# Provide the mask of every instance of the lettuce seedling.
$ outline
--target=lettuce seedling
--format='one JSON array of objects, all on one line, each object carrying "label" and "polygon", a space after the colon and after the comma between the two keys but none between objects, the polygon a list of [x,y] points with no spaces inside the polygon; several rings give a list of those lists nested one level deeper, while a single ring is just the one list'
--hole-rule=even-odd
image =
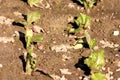
[{"label": "lettuce seedling", "polygon": [[34,30],[32,30],[35,22],[39,20],[40,18],[40,12],[39,11],[35,11],[27,14],[27,18],[26,21],[17,21],[17,23],[20,23],[24,25],[25,27],[26,32],[25,33],[26,46],[27,54],[23,54],[27,56],[24,56],[24,57],[26,61],[26,72],[27,74],[31,74],[32,71],[34,71],[36,64],[36,58],[34,53],[33,52],[33,48],[35,41],[37,43],[38,42],[42,40],[43,40],[43,36],[39,35],[34,35],[34,31],[33,33]]},{"label": "lettuce seedling", "polygon": [[40,12],[38,11],[35,11],[31,12],[24,16],[28,17],[24,19],[26,20],[16,20],[15,23],[19,23],[25,26],[25,29],[27,27],[31,27],[29,26],[36,22],[40,19]]},{"label": "lettuce seedling", "polygon": [[75,18],[74,22],[76,26],[76,28],[72,27],[73,28],[69,27],[68,26],[67,30],[70,35],[71,33],[74,34],[78,34],[78,36],[76,36],[80,39],[76,40],[76,44],[74,45],[74,49],[79,49],[83,47],[84,42],[80,42],[79,44],[79,41],[83,39],[85,36],[86,29],[90,29],[90,16],[88,16],[82,13],[80,13],[76,19]]},{"label": "lettuce seedling", "polygon": [[105,75],[99,72],[95,73],[94,72],[91,76],[90,80],[106,80]]},{"label": "lettuce seedling", "polygon": [[27,1],[30,6],[30,7],[37,6],[37,4],[41,1],[39,0],[27,0]]},{"label": "lettuce seedling", "polygon": [[40,18],[40,12],[38,11],[33,11],[35,12],[28,13],[27,16],[27,25],[29,25],[33,23],[38,21]]},{"label": "lettuce seedling", "polygon": [[96,4],[98,0],[76,0],[79,1],[83,6],[84,4],[84,6],[86,10],[89,10],[94,6],[95,2]]},{"label": "lettuce seedling", "polygon": [[76,26],[76,28],[72,27],[73,28],[69,27],[68,26],[67,30],[69,34],[74,33],[78,33],[80,32],[84,33],[84,32],[88,27],[90,30],[90,16],[88,16],[82,13],[80,13],[76,19],[75,18],[74,22]]},{"label": "lettuce seedling", "polygon": [[100,72],[100,70],[102,67],[103,65],[104,67],[105,62],[104,55],[104,51],[103,50],[96,52],[94,49],[94,48],[96,44],[96,40],[95,39],[91,39],[90,35],[86,29],[85,32],[85,36],[87,43],[89,46],[91,52],[88,58],[85,59],[84,62],[89,68],[90,66],[91,72],[91,79],[89,80],[105,80],[105,75]]},{"label": "lettuce seedling", "polygon": [[25,36],[26,34],[26,39],[25,37],[26,41],[26,45],[28,52],[27,50],[27,55],[26,60],[27,58],[26,64],[27,62],[26,67],[26,72],[29,74],[31,74],[32,70],[33,72],[36,65],[36,60],[33,55],[34,54],[33,51],[33,47],[34,43],[33,45],[34,42],[38,42],[42,40],[43,40],[43,36],[39,35],[35,36],[33,36],[33,31],[31,27],[30,26],[31,24],[39,20],[40,18],[40,14],[37,10],[36,12],[29,13],[27,16],[27,21],[26,32]]},{"label": "lettuce seedling", "polygon": [[77,25],[78,26],[81,28],[86,29],[86,28],[90,28],[90,16],[88,16],[82,13],[80,13],[75,21],[75,22]]},{"label": "lettuce seedling", "polygon": [[99,70],[103,67],[101,66],[104,66],[105,62],[104,55],[104,51],[102,50],[98,52],[94,52],[96,51],[90,53],[89,57],[85,59],[84,63],[87,65],[88,65],[88,68],[89,66],[92,70],[101,71]]},{"label": "lettuce seedling", "polygon": [[43,36],[39,35],[35,36],[33,36],[33,31],[31,29],[27,29],[26,32],[26,40],[27,52],[27,56],[25,57],[26,59],[26,72],[27,74],[31,74],[31,72],[35,70],[36,62],[36,58],[34,53],[33,52],[33,46],[35,41],[36,43],[42,40],[43,40]]}]

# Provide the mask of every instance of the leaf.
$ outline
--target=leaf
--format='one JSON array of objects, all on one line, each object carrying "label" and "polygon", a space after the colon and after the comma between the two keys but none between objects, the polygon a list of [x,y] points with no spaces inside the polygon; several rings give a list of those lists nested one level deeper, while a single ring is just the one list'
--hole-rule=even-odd
[{"label": "leaf", "polygon": [[28,3],[32,8],[34,4],[36,6],[38,2],[39,4],[40,0],[27,0]]},{"label": "leaf", "polygon": [[40,12],[39,11],[35,11],[30,13],[27,15],[27,21],[28,25],[29,25],[34,22],[38,21],[40,18]]},{"label": "leaf", "polygon": [[105,75],[101,73],[94,73],[91,75],[91,79],[89,80],[106,80]]},{"label": "leaf", "polygon": [[83,25],[83,27],[88,27],[89,29],[90,23],[90,16],[88,16],[82,13],[80,13],[75,21],[75,24],[76,22],[77,26],[82,27],[81,25]]},{"label": "leaf", "polygon": [[26,47],[29,47],[31,44],[33,35],[33,31],[31,29],[27,28],[26,29]]},{"label": "leaf", "polygon": [[91,38],[87,30],[86,29],[85,34],[86,40],[88,44],[90,49],[92,50],[94,47],[96,43],[96,40],[94,39],[91,40]]},{"label": "leaf", "polygon": [[78,1],[82,4],[84,5],[85,9],[89,9],[93,7],[96,2],[97,4],[97,0],[76,0]]},{"label": "leaf", "polygon": [[69,34],[75,33],[75,29],[74,28],[70,28],[68,31]]},{"label": "leaf", "polygon": [[66,32],[67,30],[68,34],[72,34],[77,33],[81,31],[81,28],[78,28],[74,29],[76,28],[67,27]]},{"label": "leaf", "polygon": [[78,1],[82,4],[83,4],[85,0],[76,0]]},{"label": "leaf", "polygon": [[89,45],[90,49],[93,49],[96,43],[96,41],[97,40],[93,39],[91,40]]},{"label": "leaf", "polygon": [[75,49],[79,49],[83,48],[83,44],[79,44],[81,43],[77,44],[74,46],[72,47]]},{"label": "leaf", "polygon": [[33,55],[31,55],[33,52],[33,47],[32,45],[30,49],[28,49],[28,53],[29,53],[31,57]]},{"label": "leaf", "polygon": [[86,29],[85,31],[85,37],[88,44],[89,45],[90,45],[91,39],[90,35]]},{"label": "leaf", "polygon": [[98,52],[92,52],[89,56],[89,57],[85,59],[84,63],[93,70],[100,70],[105,63],[104,55],[104,51],[102,50]]},{"label": "leaf", "polygon": [[43,40],[43,36],[39,35],[38,35],[33,38],[33,42],[38,42],[42,40]]}]

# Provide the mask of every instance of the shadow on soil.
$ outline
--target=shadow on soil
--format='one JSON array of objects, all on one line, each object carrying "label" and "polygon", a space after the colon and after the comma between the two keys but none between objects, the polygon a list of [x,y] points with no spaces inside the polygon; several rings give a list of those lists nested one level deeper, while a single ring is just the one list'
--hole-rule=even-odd
[{"label": "shadow on soil", "polygon": [[83,7],[85,6],[82,4],[77,0],[72,0],[73,2],[74,3],[75,3]]},{"label": "shadow on soil", "polygon": [[24,25],[20,23],[14,22],[11,24],[16,25],[22,27],[24,27]]},{"label": "shadow on soil", "polygon": [[27,0],[26,0],[22,0],[20,1],[27,2]]},{"label": "shadow on soil", "polygon": [[38,72],[43,75],[48,76],[46,77],[52,78],[49,73],[48,73],[43,70],[41,70],[37,69],[36,72]]},{"label": "shadow on soil", "polygon": [[23,45],[26,50],[26,43],[25,38],[25,34],[21,32],[19,32],[19,36],[20,34],[19,39],[23,44]]},{"label": "shadow on soil", "polygon": [[25,70],[26,66],[26,62],[23,55],[20,55],[19,57],[22,62],[24,72],[26,72],[26,68]]},{"label": "shadow on soil", "polygon": [[77,68],[81,68],[79,69],[83,70],[85,75],[90,75],[90,68],[85,64],[84,63],[84,59],[85,61],[86,57],[81,57],[83,58],[79,59],[78,63],[75,64],[76,69]]}]

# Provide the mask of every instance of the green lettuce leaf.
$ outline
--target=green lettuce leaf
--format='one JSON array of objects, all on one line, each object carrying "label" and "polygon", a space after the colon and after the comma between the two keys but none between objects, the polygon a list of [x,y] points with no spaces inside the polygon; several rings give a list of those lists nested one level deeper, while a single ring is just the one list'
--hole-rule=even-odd
[{"label": "green lettuce leaf", "polygon": [[88,58],[87,57],[84,61],[85,64],[93,70],[95,70],[99,71],[105,63],[104,54],[104,50],[102,50],[98,52],[91,52],[91,53]]},{"label": "green lettuce leaf", "polygon": [[39,11],[35,11],[30,13],[27,15],[27,21],[28,25],[29,25],[34,22],[38,21],[40,18],[40,12]]},{"label": "green lettuce leaf", "polygon": [[97,4],[97,0],[76,0],[78,1],[82,4],[84,5],[85,9],[89,9],[93,7],[96,2]]},{"label": "green lettuce leaf", "polygon": [[26,47],[29,47],[30,46],[32,41],[33,33],[32,29],[27,28],[26,31]]},{"label": "green lettuce leaf", "polygon": [[85,34],[86,40],[88,44],[90,49],[93,50],[93,48],[94,48],[96,44],[96,40],[95,39],[91,39],[90,35],[87,31],[86,29]]},{"label": "green lettuce leaf", "polygon": [[106,80],[105,75],[99,72],[100,73],[94,73],[91,75],[91,79],[89,80]]},{"label": "green lettuce leaf", "polygon": [[82,26],[87,28],[88,27],[89,29],[90,23],[90,16],[88,16],[82,13],[80,13],[75,21],[75,24],[76,22],[77,26],[82,27],[81,25],[84,25]]},{"label": "green lettuce leaf", "polygon": [[91,40],[89,45],[90,49],[93,49],[96,43],[96,41],[97,40],[93,39]]},{"label": "green lettuce leaf", "polygon": [[32,7],[33,5],[37,5],[38,2],[39,4],[40,0],[27,0],[28,4]]},{"label": "green lettuce leaf", "polygon": [[33,42],[38,42],[42,40],[43,40],[43,36],[39,35],[33,37]]}]

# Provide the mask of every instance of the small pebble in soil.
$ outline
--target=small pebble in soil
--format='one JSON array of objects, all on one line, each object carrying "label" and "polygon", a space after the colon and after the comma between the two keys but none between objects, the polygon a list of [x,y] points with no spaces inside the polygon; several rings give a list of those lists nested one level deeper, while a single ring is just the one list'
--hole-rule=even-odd
[{"label": "small pebble in soil", "polygon": [[70,22],[74,20],[74,17],[72,16],[68,16],[68,17],[67,21]]},{"label": "small pebble in soil", "polygon": [[69,3],[68,6],[70,8],[74,8],[75,7],[73,3]]},{"label": "small pebble in soil", "polygon": [[23,18],[22,13],[21,13],[17,11],[13,12],[14,15],[20,18]]},{"label": "small pebble in soil", "polygon": [[86,76],[82,79],[85,80],[90,80],[90,76]]},{"label": "small pebble in soil", "polygon": [[96,46],[95,45],[94,50],[98,50],[99,48],[100,47]]},{"label": "small pebble in soil", "polygon": [[80,76],[79,79],[82,80],[82,76]]},{"label": "small pebble in soil", "polygon": [[80,10],[81,9],[78,5],[77,8],[77,10]]},{"label": "small pebble in soil", "polygon": [[38,48],[39,50],[43,50],[44,46],[45,45],[39,45]]},{"label": "small pebble in soil", "polygon": [[110,71],[110,67],[107,68],[108,73],[106,73],[106,76],[107,80],[110,80],[114,78],[112,75],[114,74],[112,73],[114,72]]},{"label": "small pebble in soil", "polygon": [[60,69],[61,74],[65,74],[70,75],[73,73],[69,72],[69,69]]},{"label": "small pebble in soil", "polygon": [[102,70],[106,70],[106,68],[104,67],[102,67]]},{"label": "small pebble in soil", "polygon": [[43,51],[44,55],[46,52],[47,51]]},{"label": "small pebble in soil", "polygon": [[120,61],[118,61],[117,66],[120,67]]},{"label": "small pebble in soil", "polygon": [[21,51],[21,48],[18,48],[19,51]]},{"label": "small pebble in soil", "polygon": [[120,68],[116,69],[116,72],[119,72],[120,70]]},{"label": "small pebble in soil", "polygon": [[115,54],[116,57],[119,57],[119,54]]},{"label": "small pebble in soil", "polygon": [[120,28],[120,25],[117,26]]},{"label": "small pebble in soil", "polygon": [[54,79],[52,80],[67,80],[64,75],[61,77],[57,75],[52,75],[50,76]]},{"label": "small pebble in soil", "polygon": [[2,66],[4,65],[0,64],[0,68],[4,67]]},{"label": "small pebble in soil", "polygon": [[95,19],[95,22],[100,22],[100,20],[99,19]]},{"label": "small pebble in soil", "polygon": [[55,41],[51,42],[55,44],[57,42]]},{"label": "small pebble in soil", "polygon": [[45,32],[48,34],[51,32],[49,31]]},{"label": "small pebble in soil", "polygon": [[116,79],[119,80],[120,80],[120,78]]},{"label": "small pebble in soil", "polygon": [[117,30],[113,32],[114,37],[115,36],[118,36],[119,35],[119,31]]},{"label": "small pebble in soil", "polygon": [[119,44],[114,44],[114,47],[119,47]]},{"label": "small pebble in soil", "polygon": [[16,36],[19,37],[20,35],[18,31],[14,31],[14,34],[11,36],[16,37]]},{"label": "small pebble in soil", "polygon": [[70,57],[66,55],[62,55],[62,60],[65,61],[70,59],[72,57]]}]

